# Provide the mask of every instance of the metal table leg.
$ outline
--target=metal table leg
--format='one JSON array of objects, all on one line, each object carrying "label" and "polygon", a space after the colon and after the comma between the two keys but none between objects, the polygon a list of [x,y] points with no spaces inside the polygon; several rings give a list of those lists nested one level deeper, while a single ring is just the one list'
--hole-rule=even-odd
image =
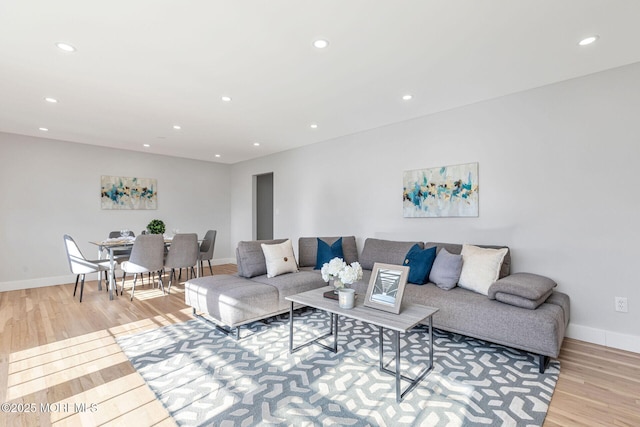
[{"label": "metal table leg", "polygon": [[109,280],[109,299],[113,301],[114,295],[113,297],[114,285],[115,267],[113,247],[110,247],[109,250],[110,263]]},{"label": "metal table leg", "polygon": [[395,386],[396,390],[396,401],[400,402],[402,398],[401,385],[401,375],[400,371],[401,367],[400,358],[400,345],[399,332],[394,330],[395,352],[395,360],[396,364],[395,371],[395,378],[396,382]]},{"label": "metal table leg", "polygon": [[[393,375],[395,378],[396,399],[399,403],[404,397],[408,393],[415,388],[418,384],[433,368],[433,331],[432,318],[430,315],[429,320],[429,366],[428,366],[414,378],[409,377],[401,374],[400,347],[400,336],[398,331],[394,331],[393,339],[395,348],[395,370],[393,371],[385,367],[383,360],[384,349],[383,340],[383,328],[379,326],[379,345],[380,371]],[[401,384],[401,380],[406,380],[409,384],[406,389],[402,392]],[[392,360],[388,363],[391,364]]]},{"label": "metal table leg", "polygon": [[[102,291],[102,272],[99,272],[98,275],[98,291]],[[102,258],[102,253],[103,251],[101,246],[99,246],[98,249],[98,260],[101,260]],[[108,286],[106,280],[105,282],[105,286]]]},{"label": "metal table leg", "polygon": [[383,344],[383,329],[382,327],[378,327],[379,331],[379,367],[380,371],[385,371],[385,368],[383,362],[384,347]]},{"label": "metal table leg", "polygon": [[[289,346],[289,352],[290,354],[310,345],[315,344],[327,350],[337,353],[338,331],[337,325],[338,321],[338,315],[331,313],[329,332],[315,338],[294,348],[293,345],[293,302],[291,302],[290,313],[290,323]],[[320,342],[319,341],[332,335],[334,337],[332,346],[328,346]]]},{"label": "metal table leg", "polygon": [[331,326],[333,329],[334,340],[333,347],[333,352],[337,354],[338,340],[338,315],[332,313],[331,316],[331,321],[332,325]]},{"label": "metal table leg", "polygon": [[294,304],[292,301],[290,307],[289,326],[290,326],[289,331],[289,354],[293,353],[293,314]]},{"label": "metal table leg", "polygon": [[429,368],[429,372],[433,367],[433,360],[434,356],[433,345],[433,319],[431,315],[429,318],[429,355],[430,359]]}]

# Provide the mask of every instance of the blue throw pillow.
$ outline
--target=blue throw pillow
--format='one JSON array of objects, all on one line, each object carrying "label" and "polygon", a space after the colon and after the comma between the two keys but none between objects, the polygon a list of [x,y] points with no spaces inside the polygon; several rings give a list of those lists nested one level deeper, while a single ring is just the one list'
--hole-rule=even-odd
[{"label": "blue throw pillow", "polygon": [[410,249],[405,258],[404,265],[410,267],[408,278],[408,282],[413,284],[422,285],[428,282],[429,275],[431,271],[433,263],[436,257],[436,247],[433,247],[423,250],[416,244]]},{"label": "blue throw pillow", "polygon": [[314,269],[318,270],[321,269],[324,263],[328,263],[332,259],[336,257],[344,259],[342,244],[342,236],[331,245],[322,240],[317,238],[318,245],[317,250],[317,258],[316,265]]}]

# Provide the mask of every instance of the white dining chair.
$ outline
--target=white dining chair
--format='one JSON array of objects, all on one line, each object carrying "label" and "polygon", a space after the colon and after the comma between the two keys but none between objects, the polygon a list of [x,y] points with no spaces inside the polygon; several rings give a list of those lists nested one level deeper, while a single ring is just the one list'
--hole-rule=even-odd
[{"label": "white dining chair", "polygon": [[195,277],[194,266],[197,264],[200,251],[199,249],[197,235],[196,233],[186,233],[184,234],[176,234],[172,239],[164,264],[164,270],[171,269],[170,273],[168,291],[169,295],[173,279],[176,275],[175,269],[187,268],[187,280],[189,277],[189,269]]},{"label": "white dining chair", "polygon": [[137,274],[148,273],[158,274],[158,283],[164,294],[164,288],[162,280],[162,273],[164,262],[164,239],[162,235],[157,234],[138,235],[135,240],[128,260],[123,262],[120,266],[123,272],[121,290],[121,296],[123,293],[126,274],[129,273],[134,274],[134,278],[131,295],[131,300],[133,300],[137,278]]},{"label": "white dining chair", "polygon": [[85,275],[89,273],[98,273],[98,280],[101,281],[101,273],[109,271],[110,267],[110,262],[107,260],[87,260],[82,253],[73,238],[69,235],[65,234],[63,238],[64,240],[66,252],[71,272],[76,275],[76,279],[73,296],[75,297],[79,280],[81,277],[80,302],[82,302],[85,279]]}]

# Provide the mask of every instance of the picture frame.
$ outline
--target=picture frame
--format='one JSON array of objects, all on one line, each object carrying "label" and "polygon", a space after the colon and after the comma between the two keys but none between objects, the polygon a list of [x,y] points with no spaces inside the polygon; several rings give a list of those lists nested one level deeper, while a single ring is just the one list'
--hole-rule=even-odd
[{"label": "picture frame", "polygon": [[117,176],[107,176],[103,175],[101,178],[101,209],[112,210],[138,210],[157,209],[157,180],[153,178],[125,177]]},{"label": "picture frame", "polygon": [[370,280],[364,302],[365,306],[389,312],[396,314],[400,314],[401,305],[405,287],[407,282],[409,270],[409,266],[396,265],[380,263],[374,263]]},{"label": "picture frame", "polygon": [[403,176],[403,218],[450,217],[479,217],[479,195],[478,162],[436,167],[416,170],[404,171]]}]

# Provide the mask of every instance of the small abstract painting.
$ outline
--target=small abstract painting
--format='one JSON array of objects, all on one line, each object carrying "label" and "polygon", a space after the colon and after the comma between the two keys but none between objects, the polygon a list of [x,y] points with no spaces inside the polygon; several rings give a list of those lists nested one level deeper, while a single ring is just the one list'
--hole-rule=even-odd
[{"label": "small abstract painting", "polygon": [[408,171],[403,173],[403,217],[478,217],[478,162],[458,165],[448,166]]},{"label": "small abstract painting", "polygon": [[107,209],[130,210],[135,209],[157,209],[157,179],[126,177],[101,176],[101,209]]}]

